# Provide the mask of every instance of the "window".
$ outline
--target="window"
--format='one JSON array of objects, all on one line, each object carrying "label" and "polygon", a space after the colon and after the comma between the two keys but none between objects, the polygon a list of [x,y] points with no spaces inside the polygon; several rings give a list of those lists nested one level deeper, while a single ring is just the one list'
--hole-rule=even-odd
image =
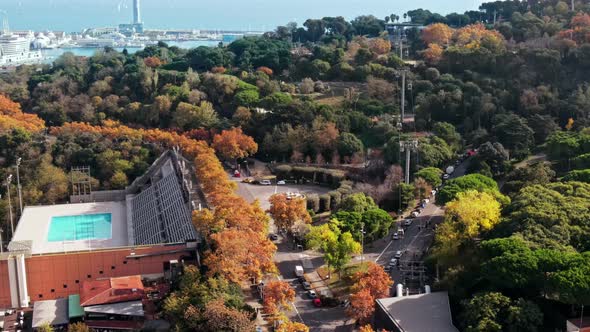
[{"label": "window", "polygon": [[55,291],[55,289],[51,289],[51,293],[54,293]]},{"label": "window", "polygon": [[127,261],[123,261],[123,264],[127,264]]},{"label": "window", "polygon": [[63,284],[63,288],[66,289],[68,287],[67,284]]},{"label": "window", "polygon": [[103,271],[101,270],[100,269],[99,274],[103,274]]},{"label": "window", "polygon": [[79,280],[75,280],[75,283],[78,284],[79,284]]},{"label": "window", "polygon": [[41,294],[38,295],[39,298],[43,298],[43,295]]},{"label": "window", "polygon": [[115,266],[111,266],[111,270],[115,270]]},{"label": "window", "polygon": [[87,278],[91,279],[89,278],[91,278],[93,277],[89,274],[88,273]]}]

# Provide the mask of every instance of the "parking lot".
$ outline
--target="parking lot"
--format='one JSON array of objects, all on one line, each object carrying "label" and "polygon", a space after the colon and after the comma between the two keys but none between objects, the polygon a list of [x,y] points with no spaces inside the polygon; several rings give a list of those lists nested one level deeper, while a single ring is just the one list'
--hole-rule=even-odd
[{"label": "parking lot", "polygon": [[320,195],[327,193],[332,190],[330,188],[314,185],[296,185],[292,184],[278,185],[274,184],[268,185],[250,184],[241,182],[241,179],[234,179],[234,181],[238,183],[238,194],[250,202],[252,202],[256,199],[260,200],[261,207],[266,211],[270,206],[269,199],[273,194],[280,193],[300,193],[306,195],[315,193]]}]

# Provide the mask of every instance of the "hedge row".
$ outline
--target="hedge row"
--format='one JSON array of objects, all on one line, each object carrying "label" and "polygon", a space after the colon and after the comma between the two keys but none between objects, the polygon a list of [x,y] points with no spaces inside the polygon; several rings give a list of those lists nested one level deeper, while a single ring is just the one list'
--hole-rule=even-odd
[{"label": "hedge row", "polygon": [[341,202],[343,198],[352,193],[352,181],[341,181],[338,189],[331,191],[326,194],[319,195],[317,194],[311,194],[307,196],[307,209],[312,211],[315,213],[327,212],[332,211],[337,209]]},{"label": "hedge row", "polygon": [[336,188],[345,178],[345,172],[341,170],[320,168],[316,167],[297,166],[283,165],[279,165],[273,170],[279,179],[294,180],[298,181],[303,180],[312,181],[310,182],[328,185]]}]

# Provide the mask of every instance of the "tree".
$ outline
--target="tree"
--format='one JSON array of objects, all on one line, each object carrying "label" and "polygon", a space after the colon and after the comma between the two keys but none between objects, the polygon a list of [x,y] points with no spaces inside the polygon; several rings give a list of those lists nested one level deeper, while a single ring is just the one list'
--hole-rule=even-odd
[{"label": "tree", "polygon": [[307,210],[306,204],[306,200],[302,198],[289,198],[284,194],[275,194],[270,197],[269,201],[271,205],[268,211],[272,217],[276,226],[280,229],[286,230],[291,228],[295,223],[300,222],[307,223],[307,224],[311,223],[311,218]]},{"label": "tree", "polygon": [[430,197],[432,191],[432,187],[427,181],[422,178],[419,177],[415,179],[414,184],[415,193],[415,197],[421,200],[426,199],[424,198]]},{"label": "tree", "polygon": [[395,87],[387,81],[382,79],[371,77],[367,77],[367,86],[369,97],[384,101],[389,101],[393,99],[395,91]]},{"label": "tree", "polygon": [[245,90],[237,93],[234,98],[237,105],[242,106],[246,106],[248,107],[256,105],[259,101],[260,97],[259,92],[255,90]]},{"label": "tree", "polygon": [[375,310],[374,305],[375,300],[368,289],[366,289],[355,293],[350,296],[350,304],[346,311],[347,315],[356,320],[362,324],[366,323],[369,321]]},{"label": "tree", "polygon": [[264,286],[264,308],[267,313],[272,314],[277,314],[281,310],[285,310],[290,307],[290,303],[294,300],[295,296],[295,292],[288,282],[282,281],[271,281]]},{"label": "tree", "polygon": [[301,93],[304,94],[310,94],[314,92],[314,84],[313,80],[309,78],[304,78],[306,79],[303,79],[299,87]]},{"label": "tree", "polygon": [[82,322],[78,322],[69,325],[67,330],[70,332],[89,332],[94,331],[87,326],[87,325]]},{"label": "tree", "polygon": [[355,154],[364,152],[364,147],[362,141],[353,134],[351,133],[345,132],[341,133],[338,141],[338,151],[341,157],[351,157]]},{"label": "tree", "polygon": [[43,332],[53,332],[54,330],[54,329],[49,323],[45,323],[40,326],[39,325],[38,331]]},{"label": "tree", "polygon": [[421,37],[425,45],[435,44],[441,46],[446,46],[448,45],[453,34],[453,29],[447,25],[442,23],[436,23],[428,26],[422,30],[422,35]]},{"label": "tree", "polygon": [[444,50],[443,49],[440,45],[436,44],[430,44],[427,49],[422,52],[422,55],[428,64],[436,64],[442,59]]},{"label": "tree", "polygon": [[363,290],[368,290],[370,295],[375,299],[381,299],[389,296],[390,292],[390,287],[394,284],[388,273],[384,271],[383,267],[373,262],[369,262],[366,271],[356,273],[354,277],[355,282],[352,288],[353,292],[359,292]]},{"label": "tree", "polygon": [[519,298],[515,303],[509,298],[500,293],[494,292],[490,292],[475,295],[471,300],[466,300],[462,302],[464,309],[462,317],[462,321],[466,331],[537,331],[543,320],[543,315],[538,306],[531,302]]},{"label": "tree", "polygon": [[372,198],[363,193],[355,193],[348,196],[342,200],[339,209],[344,211],[353,212],[358,212],[362,213],[370,210],[378,208],[378,207],[375,203]]},{"label": "tree", "polygon": [[498,184],[492,179],[480,174],[471,174],[449,180],[437,195],[437,203],[443,205],[456,198],[458,194],[470,190],[476,190],[480,192],[491,192],[495,193],[498,192]]},{"label": "tree", "polygon": [[195,326],[196,330],[215,332],[216,331],[238,331],[243,332],[252,331],[255,327],[255,322],[251,320],[248,313],[244,311],[231,308],[225,305],[223,299],[217,299],[206,304],[205,309],[200,316],[206,319],[206,324]]},{"label": "tree", "polygon": [[297,322],[288,321],[279,325],[277,329],[275,330],[278,332],[309,332],[309,328],[305,325],[301,323]]},{"label": "tree", "polygon": [[443,264],[447,263],[455,257],[459,249],[462,245],[474,240],[479,237],[482,233],[490,230],[500,222],[500,203],[491,195],[484,192],[479,192],[474,190],[470,190],[458,194],[456,199],[446,204],[445,219],[443,223],[437,229],[435,236],[434,256]]},{"label": "tree", "polygon": [[204,101],[198,107],[184,102],[180,102],[175,111],[173,116],[172,123],[178,127],[186,130],[199,128],[201,127],[210,128],[218,122],[218,117],[211,103]]},{"label": "tree", "polygon": [[353,239],[352,235],[348,232],[342,233],[338,227],[338,222],[334,220],[329,223],[319,226],[312,227],[306,238],[307,238],[308,247],[321,250],[324,254],[324,258],[329,267],[327,268],[333,267],[338,271],[350,261],[352,254],[360,253],[361,249],[361,245]]},{"label": "tree", "polygon": [[442,180],[441,178],[443,174],[443,171],[438,168],[432,167],[427,167],[420,170],[414,174],[415,177],[424,179],[431,187],[437,187],[441,185],[442,184]]},{"label": "tree", "polygon": [[244,135],[241,128],[233,128],[229,130],[223,130],[222,133],[214,136],[213,142],[212,146],[221,157],[226,160],[236,160],[241,158],[245,158],[257,152],[258,146],[250,136]]}]

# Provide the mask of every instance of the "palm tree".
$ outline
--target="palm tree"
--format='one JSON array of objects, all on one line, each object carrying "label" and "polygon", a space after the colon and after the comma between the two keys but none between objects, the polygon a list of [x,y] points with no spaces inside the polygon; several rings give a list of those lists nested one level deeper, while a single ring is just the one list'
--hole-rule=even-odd
[{"label": "palm tree", "polygon": [[386,23],[389,23],[390,19],[389,15],[388,17],[387,15],[384,20],[385,20]]}]

